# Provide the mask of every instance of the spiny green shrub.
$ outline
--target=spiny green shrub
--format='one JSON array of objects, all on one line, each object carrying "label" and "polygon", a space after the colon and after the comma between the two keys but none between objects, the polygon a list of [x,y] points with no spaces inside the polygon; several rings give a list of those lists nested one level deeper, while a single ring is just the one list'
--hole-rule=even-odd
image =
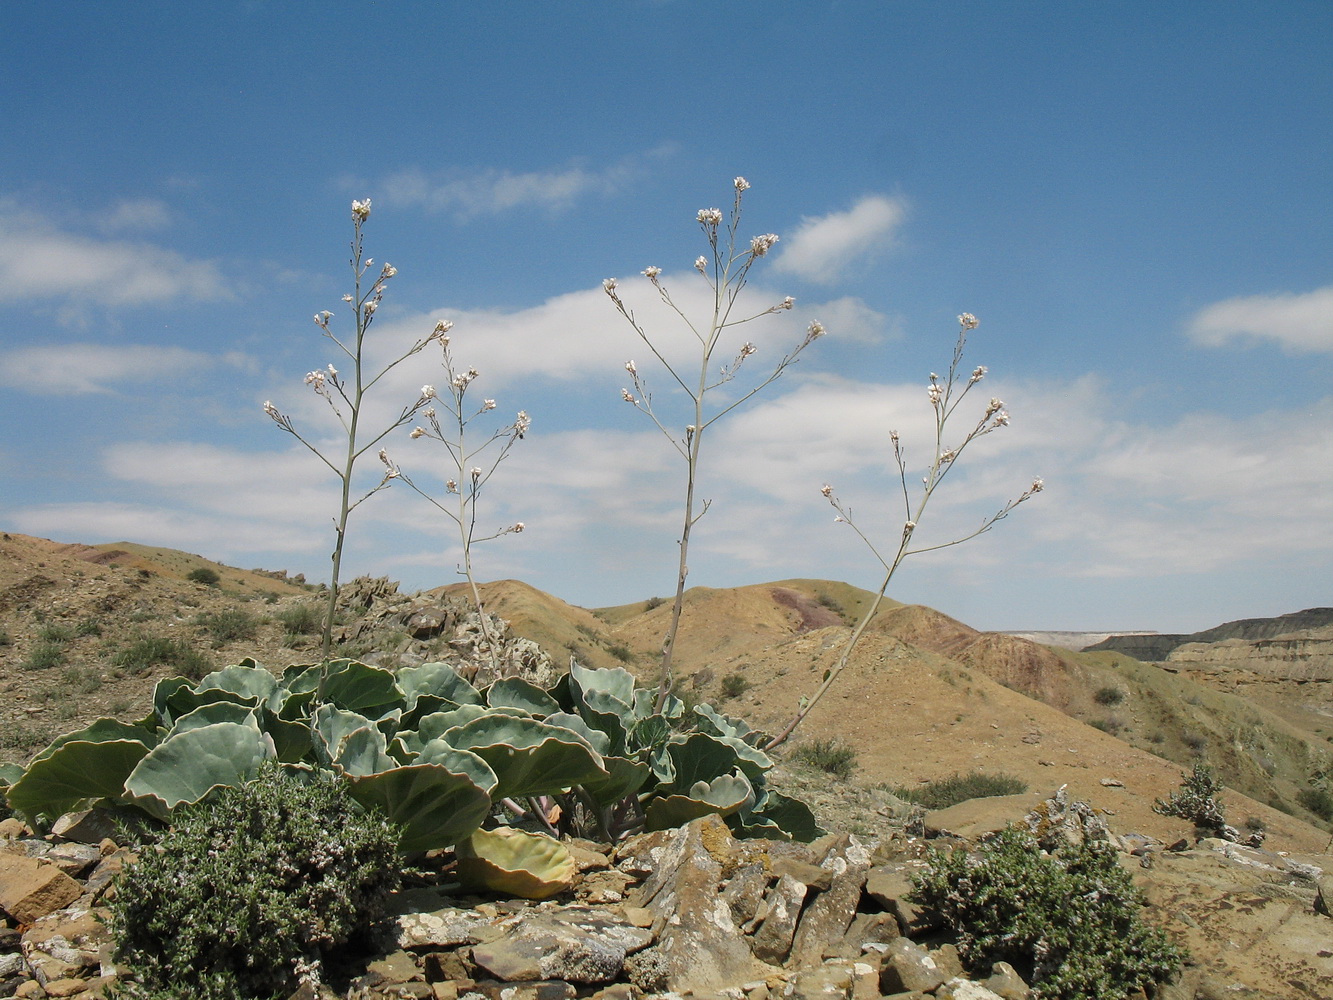
[{"label": "spiny green shrub", "polygon": [[1171,793],[1166,800],[1155,799],[1152,810],[1161,815],[1178,817],[1193,822],[1198,829],[1213,834],[1220,833],[1225,825],[1224,808],[1216,797],[1225,787],[1214,775],[1210,767],[1202,763],[1196,763],[1190,776],[1183,781],[1179,791]]},{"label": "spiny green shrub", "polygon": [[752,684],[740,673],[731,673],[722,678],[721,691],[724,698],[732,698],[739,697],[749,690]]},{"label": "spiny green shrub", "polygon": [[294,635],[312,635],[320,632],[323,624],[322,616],[320,610],[309,604],[297,604],[276,613],[273,618],[284,626],[287,632]]},{"label": "spiny green shrub", "polygon": [[931,810],[943,809],[974,798],[1018,794],[1028,791],[1028,785],[1017,777],[1005,774],[987,774],[977,770],[966,775],[956,774],[914,787],[900,787],[889,789],[898,797]]},{"label": "spiny green shrub", "polygon": [[297,986],[298,963],[306,969],[363,938],[383,912],[387,896],[398,885],[397,831],[379,812],[361,809],[335,781],[319,778],[305,780],[272,763],[264,765],[255,779],[183,811],[170,831],[141,849],[137,862],[126,868],[111,906],[118,960],[125,962],[143,988],[210,1000],[287,995]]},{"label": "spiny green shrub", "polygon": [[220,575],[215,571],[207,567],[200,567],[190,571],[187,575],[187,580],[215,588],[221,581]]},{"label": "spiny green shrub", "polygon": [[64,644],[60,642],[40,641],[31,648],[28,655],[21,665],[22,669],[29,670],[44,670],[54,668],[62,663],[65,655]]},{"label": "spiny green shrub", "polygon": [[1064,847],[1056,854],[1044,854],[1028,831],[1012,826],[981,845],[977,853],[931,851],[929,865],[915,880],[914,900],[939,913],[957,935],[960,955],[972,970],[986,970],[999,961],[1009,962],[1033,987],[1033,1000],[1124,1000],[1142,986],[1171,979],[1181,965],[1182,955],[1159,928],[1145,922],[1139,914],[1142,898],[1110,847],[1095,843]]},{"label": "spiny green shrub", "polygon": [[1117,705],[1123,702],[1125,696],[1123,691],[1119,688],[1114,686],[1107,686],[1098,689],[1094,695],[1094,699],[1098,704],[1106,706],[1112,706]]},{"label": "spiny green shrub", "polygon": [[1307,789],[1301,789],[1297,794],[1297,800],[1305,808],[1325,821],[1333,821],[1333,795],[1327,788],[1312,787]]}]

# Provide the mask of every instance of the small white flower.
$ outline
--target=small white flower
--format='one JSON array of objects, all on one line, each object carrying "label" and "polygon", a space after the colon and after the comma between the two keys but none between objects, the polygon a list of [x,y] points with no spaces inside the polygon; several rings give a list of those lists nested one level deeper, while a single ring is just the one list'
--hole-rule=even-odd
[{"label": "small white flower", "polygon": [[339,373],[335,367],[330,363],[327,367],[327,371],[330,377],[336,378]]},{"label": "small white flower", "polygon": [[349,293],[342,296],[342,301],[348,303],[352,303],[354,300],[353,296]]},{"label": "small white flower", "polygon": [[716,208],[705,209],[699,210],[696,216],[696,220],[703,225],[707,227],[717,227],[722,221],[723,216],[721,210]]},{"label": "small white flower", "polygon": [[397,274],[397,268],[387,262],[382,266],[381,275],[381,280],[391,278]]},{"label": "small white flower", "polygon": [[941,386],[937,383],[932,382],[928,387],[928,394],[932,404],[938,406],[941,400],[943,391]]},{"label": "small white flower", "polygon": [[1044,489],[1044,480],[1039,477],[1034,479],[1029,492],[1035,493],[1040,492]]},{"label": "small white flower", "polygon": [[702,274],[707,274],[707,262],[704,256],[700,255],[694,262],[694,268]]},{"label": "small white flower", "polygon": [[417,425],[410,433],[410,438],[417,439],[425,435],[426,433],[425,429]]},{"label": "small white flower", "polygon": [[446,488],[448,492],[455,493],[458,491],[458,485],[456,481],[452,479],[446,480]]},{"label": "small white flower", "polygon": [[749,189],[751,186],[749,182],[742,176],[738,176],[734,178],[733,184],[737,192],[742,192]]},{"label": "small white flower", "polygon": [[323,371],[312,371],[307,374],[304,379],[304,383],[313,386],[317,392],[322,390],[325,382],[325,375]]},{"label": "small white flower", "polygon": [[487,411],[492,410],[496,408],[496,402],[493,398],[484,400],[482,410]]},{"label": "small white flower", "polygon": [[421,386],[421,397],[424,399],[436,398],[436,389],[433,385],[428,384]]},{"label": "small white flower", "polygon": [[1005,404],[1000,399],[992,397],[988,404],[986,414],[987,417],[1002,410]]},{"label": "small white flower", "polygon": [[525,524],[522,522],[516,522],[513,526],[511,530],[515,533],[522,533],[525,529]]},{"label": "small white flower", "polygon": [[617,279],[613,278],[603,279],[603,288],[608,294],[614,296],[618,284]]},{"label": "small white flower", "polygon": [[628,360],[624,366],[626,371],[632,375],[637,375],[637,369],[633,360]]},{"label": "small white flower", "polygon": [[817,320],[811,322],[808,328],[806,338],[807,342],[820,338],[826,334],[826,330],[822,324]]},{"label": "small white flower", "polygon": [[432,419],[436,416],[436,412],[434,408],[428,408],[423,411],[423,415],[428,419]]},{"label": "small white flower", "polygon": [[983,379],[988,372],[988,369],[984,366],[977,366],[974,370],[969,380],[970,383],[974,384]]},{"label": "small white flower", "polygon": [[447,320],[441,320],[436,323],[430,339],[436,339],[444,337],[452,328],[454,322]]},{"label": "small white flower", "polygon": [[997,427],[1008,426],[1010,422],[1009,414],[1005,411],[1001,410],[996,415],[993,422],[993,426]]},{"label": "small white flower", "polygon": [[661,268],[656,266],[649,266],[642,271],[641,273],[651,281],[655,281],[661,273]]},{"label": "small white flower", "polygon": [[826,498],[831,498],[833,491],[833,487],[829,484],[824,484],[821,488],[820,493]]},{"label": "small white flower", "polygon": [[263,411],[272,418],[277,419],[281,416],[277,408],[270,401],[266,401],[263,405]]},{"label": "small white flower", "polygon": [[784,310],[790,310],[794,307],[795,299],[791,296],[786,296],[778,306],[777,308]]},{"label": "small white flower", "polygon": [[353,200],[351,208],[352,216],[355,222],[363,222],[369,217],[371,210],[371,201],[367,199],[363,201]]},{"label": "small white flower", "polygon": [[531,426],[531,420],[526,411],[519,411],[517,415],[514,427],[521,439]]},{"label": "small white flower", "polygon": [[752,238],[751,243],[751,251],[753,256],[758,257],[764,256],[779,239],[778,234],[768,233]]},{"label": "small white flower", "polygon": [[372,316],[378,308],[378,300],[374,299],[370,299],[363,307],[365,315],[368,317]]},{"label": "small white flower", "polygon": [[976,317],[969,313],[963,313],[958,316],[958,321],[961,327],[965,330],[970,330],[975,329],[978,325],[978,321]]},{"label": "small white flower", "polygon": [[757,349],[753,343],[747,342],[740,348],[739,356],[742,358],[748,357],[756,353]]},{"label": "small white flower", "polygon": [[622,400],[631,403],[635,403],[636,399],[632,393],[628,389],[622,388]]},{"label": "small white flower", "polygon": [[469,475],[475,483],[482,476],[482,469],[479,467],[474,467],[469,470]]}]

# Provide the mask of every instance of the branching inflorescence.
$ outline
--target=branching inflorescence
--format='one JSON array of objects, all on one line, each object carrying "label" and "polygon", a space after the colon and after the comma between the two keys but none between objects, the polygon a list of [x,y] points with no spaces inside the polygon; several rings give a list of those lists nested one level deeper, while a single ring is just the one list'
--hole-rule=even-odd
[{"label": "branching inflorescence", "polygon": [[482,491],[517,441],[523,439],[532,424],[527,413],[519,410],[512,424],[494,430],[478,442],[468,440],[468,429],[473,420],[496,409],[495,399],[484,399],[479,406],[465,400],[469,389],[480,373],[474,367],[462,371],[456,366],[450,348],[450,322],[440,321],[431,339],[441,344],[446,390],[442,393],[430,384],[422,387],[422,397],[438,401],[447,414],[443,420],[433,405],[421,411],[427,425],[417,425],[409,435],[414,439],[431,438],[444,444],[449,456],[450,474],[445,483],[445,499],[441,501],[420,488],[411,478],[399,472],[404,482],[449,518],[457,530],[462,552],[460,570],[469,584],[494,680],[498,678],[500,668],[496,636],[492,633],[472,568],[472,546],[477,543],[525,530],[524,522],[518,522],[483,535],[477,535],[477,503]]},{"label": "branching inflorescence", "polygon": [[734,204],[727,219],[719,208],[701,209],[695,217],[708,242],[709,254],[697,257],[693,266],[708,283],[712,293],[712,308],[706,322],[697,323],[674,301],[661,277],[662,269],[652,265],[642,272],[663,302],[679,318],[699,347],[697,373],[675,368],[620,296],[617,279],[606,279],[602,286],[614,305],[688,399],[692,417],[682,431],[669,425],[654,409],[651,395],[634,361],[624,364],[633,388],[622,389],[622,399],[647,415],[664,435],[686,465],[686,489],[679,549],[677,583],[670,623],[663,641],[657,704],[660,710],[671,689],[673,654],[683,607],[691,530],[708,509],[711,501],[696,502],[698,463],[703,439],[708,428],[781,376],[807,346],[826,332],[818,321],[810,323],[804,339],[755,384],[710,412],[706,405],[707,393],[735,380],[745,362],[758,351],[753,343],[744,341],[730,361],[715,369],[723,332],[761,317],[791,309],[795,301],[791,297],[753,314],[737,317],[732,314],[754,263],[769,252],[779,238],[774,234],[763,234],[737,246],[743,194],[751,185],[739,176],[734,179]]},{"label": "branching inflorescence", "polygon": [[373,259],[363,257],[363,227],[372,212],[369,199],[352,202],[351,213],[354,226],[350,263],[353,271],[353,291],[342,298],[354,314],[354,339],[346,343],[331,330],[332,313],[326,310],[313,315],[317,326],[351,364],[351,372],[345,377],[333,364],[305,375],[305,383],[328,404],[342,426],[347,444],[343,455],[330,457],[299,432],[288,415],[281,413],[272,402],[265,402],[263,410],[283,430],[291,434],[325,464],[341,482],[341,502],[335,525],[336,536],[323,634],[323,656],[326,661],[330,656],[340,574],[349,514],[369,497],[389,486],[400,473],[383,448],[378,453],[385,470],[379,483],[354,501],[353,479],[357,461],[397,428],[411,421],[418,410],[427,405],[430,397],[424,393],[379,432],[367,432],[360,426],[367,393],[402,361],[420,352],[436,336],[415,342],[408,351],[373,373],[364,364],[365,338],[381,304],[387,283],[398,271],[387,262],[375,273]]},{"label": "branching inflorescence", "polygon": [[871,604],[849,636],[834,667],[828,670],[813,697],[803,698],[795,715],[785,728],[766,746],[769,750],[784,742],[835,682],[847,665],[856,645],[881,604],[894,573],[906,557],[955,546],[983,534],[1044,488],[1041,478],[1034,479],[1029,487],[967,534],[942,543],[912,547],[913,537],[934,493],[954,467],[963,453],[974,441],[1009,425],[1010,418],[1001,399],[991,398],[982,409],[979,417],[962,439],[951,445],[945,435],[950,421],[968,393],[987,376],[987,368],[977,365],[969,375],[961,364],[968,334],[979,325],[976,317],[966,312],[958,317],[960,330],[946,376],[930,373],[927,393],[934,415],[934,454],[915,499],[907,483],[907,467],[898,431],[889,432],[898,474],[898,482],[905,518],[899,535],[891,541],[891,547],[881,548],[855,523],[851,509],[838,497],[831,485],[825,484],[820,491],[836,511],[836,522],[847,524],[868,547],[885,573]]}]

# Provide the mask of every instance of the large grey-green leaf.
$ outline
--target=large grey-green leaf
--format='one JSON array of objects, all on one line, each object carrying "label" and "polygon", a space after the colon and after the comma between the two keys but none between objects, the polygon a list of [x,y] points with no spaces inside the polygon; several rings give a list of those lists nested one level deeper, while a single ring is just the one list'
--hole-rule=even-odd
[{"label": "large grey-green leaf", "polygon": [[596,669],[582,667],[572,660],[569,675],[572,688],[577,688],[576,694],[580,693],[585,696],[590,692],[597,691],[610,696],[621,702],[627,711],[631,711],[635,698],[635,678],[629,671],[620,667]]},{"label": "large grey-green leaf", "polygon": [[137,725],[126,724],[110,718],[100,718],[81,730],[60,736],[34,758],[33,763],[51,756],[63,746],[72,742],[96,743],[117,740],[132,740],[145,743],[150,749],[162,740],[162,735]]},{"label": "large grey-green leaf", "polygon": [[427,743],[414,763],[440,765],[455,773],[466,775],[480,787],[489,793],[496,787],[498,780],[494,772],[484,759],[471,751],[455,749],[442,739],[436,739]]},{"label": "large grey-green leaf", "polygon": [[[231,665],[204,676],[197,684],[195,690],[199,693],[210,690],[219,690],[231,692],[246,698],[255,698],[260,702],[268,704],[278,688],[278,681],[266,670],[261,667],[251,658],[246,658],[239,664]],[[270,703],[269,708],[277,707]]]},{"label": "large grey-green leaf", "polygon": [[569,729],[582,736],[599,753],[604,755],[610,752],[611,738],[604,732],[591,726],[580,716],[563,712],[556,712],[546,715],[543,720],[546,724]]},{"label": "large grey-green leaf", "polygon": [[66,741],[50,755],[34,761],[20,779],[8,788],[6,797],[13,808],[32,818],[42,815],[55,819],[87,800],[120,797],[123,793],[126,779],[150,750],[147,742],[136,739],[111,739],[93,742],[81,740]]},{"label": "large grey-green leaf", "polygon": [[386,754],[386,745],[383,733],[373,727],[363,727],[352,732],[340,741],[338,752],[332,763],[347,774],[360,776],[377,773],[399,766],[397,761]]},{"label": "large grey-green leaf", "polygon": [[481,694],[450,665],[442,662],[429,662],[416,667],[401,668],[397,674],[398,685],[405,695],[409,711],[419,698],[424,695],[439,697],[456,705],[470,704],[480,706],[485,704]]},{"label": "large grey-green leaf", "polygon": [[606,777],[599,754],[579,735],[570,730],[544,724],[535,720],[497,714],[488,714],[448,733],[446,742],[458,749],[469,750],[484,759],[498,777],[498,783],[493,792],[496,798],[553,793],[587,781]]},{"label": "large grey-green leaf", "polygon": [[512,677],[498,680],[486,690],[487,703],[493,708],[518,708],[538,716],[546,716],[560,711],[560,707],[556,700],[535,684],[518,677]]},{"label": "large grey-green leaf", "polygon": [[415,730],[402,731],[397,734],[405,747],[412,753],[419,753],[426,743],[438,738],[451,729],[456,728],[489,713],[484,707],[469,704],[460,706],[453,710],[433,713],[420,719]]},{"label": "large grey-green leaf", "polygon": [[698,781],[691,786],[687,793],[652,799],[646,811],[646,825],[648,830],[658,830],[676,827],[701,816],[716,813],[724,817],[754,803],[754,791],[741,771],[737,770],[731,774],[718,777],[711,781]]},{"label": "large grey-green leaf", "polygon": [[593,798],[600,807],[608,806],[631,794],[637,793],[653,775],[647,764],[623,757],[603,756],[602,763],[607,773],[607,778],[595,777],[584,781],[580,784]]},{"label": "large grey-green leaf", "polygon": [[672,762],[674,773],[669,792],[680,794],[688,794],[690,788],[698,781],[710,782],[721,776],[729,774],[741,763],[737,751],[721,739],[700,733],[693,733],[682,740],[675,740],[667,745],[667,751]]},{"label": "large grey-green leaf", "polygon": [[136,804],[158,818],[166,819],[176,807],[198,802],[214,789],[223,786],[237,786],[255,776],[262,761],[271,756],[271,743],[252,720],[248,725],[223,722],[184,732],[165,740],[140,761],[124,783],[126,792],[137,799]]},{"label": "large grey-green leaf", "polygon": [[258,709],[230,702],[216,702],[203,705],[176,719],[167,737],[186,731],[221,722],[231,722],[244,725],[249,720],[255,718]]},{"label": "large grey-green leaf", "polygon": [[810,808],[803,802],[769,790],[757,809],[742,809],[727,817],[727,822],[737,836],[750,838],[787,839],[808,843],[824,835],[825,831],[819,826]]},{"label": "large grey-green leaf", "polygon": [[330,664],[330,672],[325,682],[323,694],[324,700],[346,710],[377,719],[393,710],[405,708],[405,697],[390,671],[356,661],[338,660]]},{"label": "large grey-green leaf", "polygon": [[350,777],[349,792],[354,799],[367,807],[376,806],[382,809],[391,821],[403,827],[398,847],[405,852],[424,851],[449,847],[467,837],[478,828],[489,812],[491,804],[490,796],[467,776],[437,764],[413,764],[370,775]]},{"label": "large grey-green leaf", "polygon": [[364,715],[339,708],[332,704],[325,703],[317,709],[311,726],[315,756],[322,765],[329,766],[342,754],[343,743],[356,731],[367,728],[375,728],[373,721]]}]

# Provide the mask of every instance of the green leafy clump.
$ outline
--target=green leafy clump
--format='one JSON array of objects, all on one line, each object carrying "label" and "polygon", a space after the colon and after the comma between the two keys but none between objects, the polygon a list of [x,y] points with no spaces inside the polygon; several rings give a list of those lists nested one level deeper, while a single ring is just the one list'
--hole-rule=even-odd
[{"label": "green leafy clump", "polygon": [[1145,922],[1139,912],[1143,899],[1109,846],[1095,843],[1067,846],[1055,854],[1045,854],[1026,830],[1012,826],[983,844],[975,854],[931,852],[929,866],[916,879],[914,900],[939,913],[957,935],[960,955],[968,966],[981,971],[1000,961],[1009,962],[1033,987],[1033,1000],[1123,1000],[1147,984],[1165,982],[1179,970],[1183,956],[1160,929]]},{"label": "green leafy clump", "polygon": [[1124,692],[1120,688],[1113,686],[1107,686],[1098,689],[1095,693],[1094,699],[1098,704],[1106,706],[1112,706],[1117,705],[1123,702],[1125,696]]},{"label": "green leafy clump", "polygon": [[190,571],[187,575],[187,579],[192,582],[200,583],[206,586],[214,587],[218,586],[221,581],[220,575],[215,571],[207,567],[200,567]]},{"label": "green leafy clump", "polygon": [[1155,799],[1152,810],[1161,815],[1178,817],[1193,822],[1197,828],[1210,834],[1221,833],[1225,825],[1224,808],[1216,796],[1225,788],[1221,781],[1216,778],[1208,764],[1196,763],[1190,776],[1183,781],[1179,791],[1171,793],[1166,800]]},{"label": "green leafy clump", "polygon": [[64,662],[65,654],[63,642],[39,641],[33,645],[25,659],[21,664],[21,669],[32,671],[52,669]]},{"label": "green leafy clump", "polygon": [[228,642],[252,640],[257,635],[258,619],[248,611],[238,608],[229,608],[217,612],[205,613],[196,616],[196,623],[205,629],[212,637],[215,645],[220,646]]},{"label": "green leafy clump", "polygon": [[722,677],[721,690],[723,697],[728,699],[739,697],[749,690],[751,685],[747,678],[738,673],[732,673]]},{"label": "green leafy clump", "polygon": [[135,640],[112,656],[112,665],[135,674],[142,674],[159,665],[173,667],[186,677],[197,680],[213,671],[214,665],[202,654],[182,640],[158,636],[145,636]]},{"label": "green leafy clump", "polygon": [[1027,784],[1015,776],[1004,774],[989,774],[979,771],[974,771],[964,775],[956,774],[914,787],[897,787],[890,790],[898,797],[931,810],[944,809],[974,798],[1019,794],[1027,791]]},{"label": "green leafy clump", "polygon": [[111,906],[118,955],[144,988],[209,1000],[286,995],[296,988],[298,963],[305,969],[360,941],[382,914],[388,895],[398,884],[397,831],[379,812],[358,808],[339,782],[290,774],[275,764],[266,764],[256,778],[179,813],[170,831],[140,851],[138,861],[126,868]]},{"label": "green leafy clump", "polygon": [[844,778],[850,777],[857,767],[857,756],[854,749],[836,738],[818,739],[800,744],[793,753],[797,759],[837,777]]},{"label": "green leafy clump", "polygon": [[1333,795],[1327,788],[1317,787],[1311,787],[1297,792],[1297,800],[1305,808],[1320,818],[1326,821],[1333,821]]},{"label": "green leafy clump", "polygon": [[288,634],[296,636],[313,635],[321,631],[323,624],[321,611],[313,605],[306,603],[293,605],[274,614],[274,619],[285,627]]}]

